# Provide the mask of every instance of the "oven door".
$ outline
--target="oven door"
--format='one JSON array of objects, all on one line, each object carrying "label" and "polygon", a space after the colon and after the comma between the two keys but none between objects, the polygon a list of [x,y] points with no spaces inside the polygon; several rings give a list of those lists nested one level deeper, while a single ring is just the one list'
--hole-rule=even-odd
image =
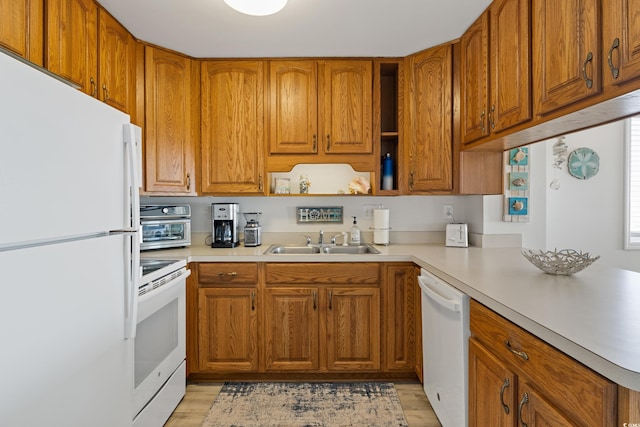
[{"label": "oven door", "polygon": [[140,296],[138,304],[138,319],[134,347],[134,418],[147,404],[186,358],[186,316],[185,297],[186,279],[191,272],[187,273],[156,289]]},{"label": "oven door", "polygon": [[191,242],[190,238],[191,234],[190,219],[179,219],[145,220],[141,220],[141,236],[142,240],[140,246],[142,250],[176,247],[189,246]]}]

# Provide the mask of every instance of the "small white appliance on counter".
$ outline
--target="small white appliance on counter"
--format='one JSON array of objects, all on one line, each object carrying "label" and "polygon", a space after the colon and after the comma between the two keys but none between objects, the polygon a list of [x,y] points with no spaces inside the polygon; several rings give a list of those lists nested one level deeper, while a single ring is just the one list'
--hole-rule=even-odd
[{"label": "small white appliance on counter", "polygon": [[448,247],[468,247],[468,233],[467,224],[461,223],[446,224],[445,245]]},{"label": "small white appliance on counter", "polygon": [[418,281],[421,290],[423,345],[423,386],[428,399],[443,427],[466,427],[468,423],[468,339],[470,334],[469,321],[469,297],[422,268]]},{"label": "small white appliance on counter", "polygon": [[5,54],[0,51],[0,119],[2,160],[0,169],[1,223],[7,225],[0,234],[0,268],[2,272],[3,293],[0,303],[0,339],[4,350],[0,355],[2,380],[0,384],[0,425],[16,427],[47,426],[85,426],[100,427],[131,426],[133,405],[133,359],[139,272],[139,176],[135,132],[127,115]]}]

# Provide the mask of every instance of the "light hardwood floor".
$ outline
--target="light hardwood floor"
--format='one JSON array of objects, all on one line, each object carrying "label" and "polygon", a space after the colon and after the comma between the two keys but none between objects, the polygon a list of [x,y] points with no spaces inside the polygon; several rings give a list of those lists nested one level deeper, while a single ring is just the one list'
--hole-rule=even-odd
[{"label": "light hardwood floor", "polygon": [[[222,382],[213,384],[189,384],[184,398],[165,425],[165,427],[201,427],[203,421],[222,386]],[[394,383],[399,396],[405,417],[410,427],[442,427],[426,398],[421,383]]]}]

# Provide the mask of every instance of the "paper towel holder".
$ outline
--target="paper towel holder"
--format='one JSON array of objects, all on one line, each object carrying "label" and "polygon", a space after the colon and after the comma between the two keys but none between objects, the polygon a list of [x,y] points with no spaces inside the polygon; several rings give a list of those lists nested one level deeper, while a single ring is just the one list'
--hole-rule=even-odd
[{"label": "paper towel holder", "polygon": [[[388,231],[392,229],[391,227],[385,228],[381,228],[369,227],[369,229],[375,231]],[[373,244],[386,246],[390,245],[390,242],[388,241],[385,243],[379,243],[374,240]]]}]

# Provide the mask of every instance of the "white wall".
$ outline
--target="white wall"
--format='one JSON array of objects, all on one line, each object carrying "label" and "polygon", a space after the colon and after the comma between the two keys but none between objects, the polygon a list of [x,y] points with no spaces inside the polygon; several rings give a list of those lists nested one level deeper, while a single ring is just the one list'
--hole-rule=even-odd
[{"label": "white wall", "polygon": [[[359,225],[362,230],[367,230],[373,225],[372,220],[364,218],[363,209],[364,205],[375,206],[381,204],[390,209],[390,226],[393,231],[444,231],[445,225],[448,221],[443,218],[443,204],[453,204],[455,221],[466,221],[466,198],[462,196],[408,196],[386,197],[348,196],[306,196],[302,197],[290,196],[273,196],[265,197],[142,197],[142,203],[154,204],[159,203],[188,203],[192,209],[192,230],[196,233],[211,233],[211,204],[223,202],[239,202],[241,212],[262,212],[261,224],[264,232],[292,232],[309,233],[316,232],[321,228],[327,231],[350,231],[351,225],[350,216],[357,216]],[[296,223],[295,206],[343,206],[345,221],[340,225],[323,226],[318,224],[308,225],[300,225]],[[244,219],[240,224],[244,226]]]}]

